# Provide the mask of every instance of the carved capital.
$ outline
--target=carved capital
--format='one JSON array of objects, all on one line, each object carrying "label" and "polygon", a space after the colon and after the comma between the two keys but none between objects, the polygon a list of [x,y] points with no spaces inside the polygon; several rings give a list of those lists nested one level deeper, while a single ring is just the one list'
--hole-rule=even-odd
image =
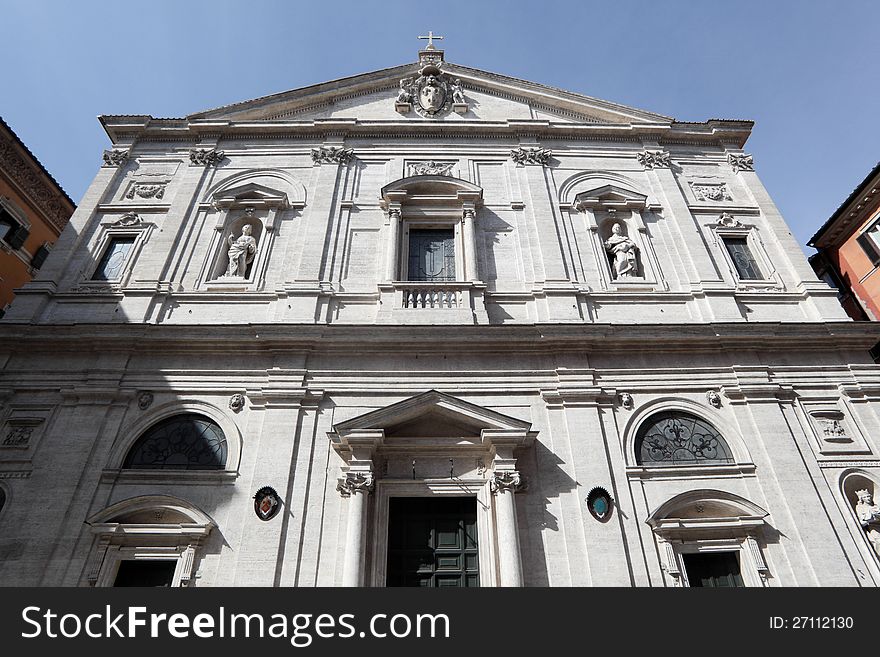
[{"label": "carved capital", "polygon": [[637,158],[639,162],[645,169],[666,168],[672,168],[671,157],[669,152],[662,150],[647,150],[637,153]]},{"label": "carved capital", "polygon": [[548,149],[534,147],[530,148],[523,147],[519,147],[510,151],[510,158],[518,165],[547,165],[552,157],[552,151]]},{"label": "carved capital", "polygon": [[340,478],[337,484],[337,491],[344,497],[348,497],[358,492],[367,493],[373,492],[374,484],[374,477],[372,472],[347,472],[343,478]]},{"label": "carved capital", "polygon": [[103,166],[112,167],[117,167],[123,164],[128,160],[130,151],[127,149],[112,149],[103,151]]},{"label": "carved capital", "polygon": [[517,492],[525,489],[525,482],[520,473],[514,469],[510,471],[498,471],[494,472],[490,481],[490,488],[492,492],[496,494],[510,492]]},{"label": "carved capital", "polygon": [[728,153],[728,161],[735,173],[739,173],[741,171],[754,171],[754,163],[752,154],[740,153],[741,154],[733,153]]},{"label": "carved capital", "polygon": [[192,165],[203,166],[218,166],[225,156],[225,152],[214,149],[191,149],[189,152],[190,161]]},{"label": "carved capital", "polygon": [[335,147],[332,146],[328,147],[322,147],[311,150],[311,157],[314,164],[335,163],[344,164],[350,161],[354,155],[353,149],[349,148]]},{"label": "carved capital", "polygon": [[475,209],[471,208],[465,208],[462,214],[463,218],[467,220],[468,219],[472,220],[475,218],[476,214]]}]

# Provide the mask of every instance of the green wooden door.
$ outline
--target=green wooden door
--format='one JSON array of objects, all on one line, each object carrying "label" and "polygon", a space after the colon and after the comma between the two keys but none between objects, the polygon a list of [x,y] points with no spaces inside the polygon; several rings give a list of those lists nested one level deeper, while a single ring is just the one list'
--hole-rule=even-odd
[{"label": "green wooden door", "polygon": [[734,552],[720,552],[718,553],[692,553],[682,555],[688,578],[689,583],[691,587],[744,587],[741,575],[739,562],[737,556]]},{"label": "green wooden door", "polygon": [[432,498],[391,498],[390,505],[387,580],[387,586],[464,587],[479,587],[479,571],[475,498]]}]

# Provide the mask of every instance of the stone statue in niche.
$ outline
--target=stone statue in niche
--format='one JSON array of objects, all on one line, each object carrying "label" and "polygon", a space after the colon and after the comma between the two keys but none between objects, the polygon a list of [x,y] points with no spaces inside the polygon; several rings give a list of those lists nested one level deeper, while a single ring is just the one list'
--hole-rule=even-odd
[{"label": "stone statue in niche", "polygon": [[605,248],[613,260],[612,265],[615,279],[630,278],[639,276],[637,257],[638,246],[627,236],[622,234],[622,229],[620,224],[615,223],[612,228],[612,234],[604,243]]},{"label": "stone statue in niche", "polygon": [[872,493],[867,489],[855,491],[858,499],[855,509],[859,521],[866,533],[875,551],[880,557],[880,509],[877,504],[873,501]]},{"label": "stone statue in niche", "polygon": [[242,227],[241,234],[237,239],[233,234],[229,234],[228,241],[229,246],[228,255],[228,265],[225,276],[230,277],[246,277],[248,265],[253,261],[256,250],[256,240],[251,234],[253,230],[251,224],[246,224]]}]

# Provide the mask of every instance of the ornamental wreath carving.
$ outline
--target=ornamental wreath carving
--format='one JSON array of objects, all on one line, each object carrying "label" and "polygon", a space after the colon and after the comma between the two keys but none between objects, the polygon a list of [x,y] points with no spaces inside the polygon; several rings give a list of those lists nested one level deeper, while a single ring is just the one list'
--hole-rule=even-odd
[{"label": "ornamental wreath carving", "polygon": [[311,157],[314,164],[334,163],[343,164],[347,163],[354,156],[353,149],[349,148],[335,147],[322,147],[311,150]]},{"label": "ornamental wreath carving", "polygon": [[104,166],[113,167],[117,167],[123,164],[129,157],[129,150],[124,149],[103,150],[103,158]]},{"label": "ornamental wreath carving", "polygon": [[518,165],[547,165],[552,157],[552,151],[548,149],[533,147],[528,148],[524,147],[519,147],[510,151],[510,158]]},{"label": "ornamental wreath carving", "polygon": [[739,173],[741,171],[754,171],[754,166],[753,155],[744,153],[740,154],[728,153],[728,162],[732,167],[735,173]]},{"label": "ornamental wreath carving", "polygon": [[189,152],[190,161],[192,165],[203,166],[218,166],[225,156],[225,152],[214,149],[191,149]]},{"label": "ornamental wreath carving", "polygon": [[412,162],[407,164],[407,176],[429,175],[452,176],[455,163],[439,163],[432,160],[421,162]]},{"label": "ornamental wreath carving", "polygon": [[671,168],[671,156],[669,152],[661,150],[651,151],[653,150],[646,150],[641,152],[637,153],[637,159],[646,169],[663,168]]},{"label": "ornamental wreath carving", "polygon": [[733,200],[725,183],[701,183],[691,182],[690,185],[696,199],[700,201],[712,201],[716,202]]},{"label": "ornamental wreath carving", "polygon": [[162,199],[164,196],[166,184],[162,183],[153,184],[143,183],[134,183],[125,195],[125,198],[132,199],[136,197]]},{"label": "ornamental wreath carving", "polygon": [[716,221],[716,225],[720,227],[731,228],[740,228],[744,227],[744,224],[734,217],[731,213],[725,212],[721,213]]}]

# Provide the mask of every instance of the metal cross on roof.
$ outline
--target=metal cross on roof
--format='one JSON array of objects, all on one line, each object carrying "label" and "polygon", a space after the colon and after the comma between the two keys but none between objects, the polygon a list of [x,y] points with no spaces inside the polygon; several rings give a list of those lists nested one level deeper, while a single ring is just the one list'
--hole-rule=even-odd
[{"label": "metal cross on roof", "polygon": [[433,39],[443,40],[445,36],[435,36],[431,30],[427,36],[418,36],[418,39],[427,39],[428,41],[427,49],[434,49],[433,43]]}]

